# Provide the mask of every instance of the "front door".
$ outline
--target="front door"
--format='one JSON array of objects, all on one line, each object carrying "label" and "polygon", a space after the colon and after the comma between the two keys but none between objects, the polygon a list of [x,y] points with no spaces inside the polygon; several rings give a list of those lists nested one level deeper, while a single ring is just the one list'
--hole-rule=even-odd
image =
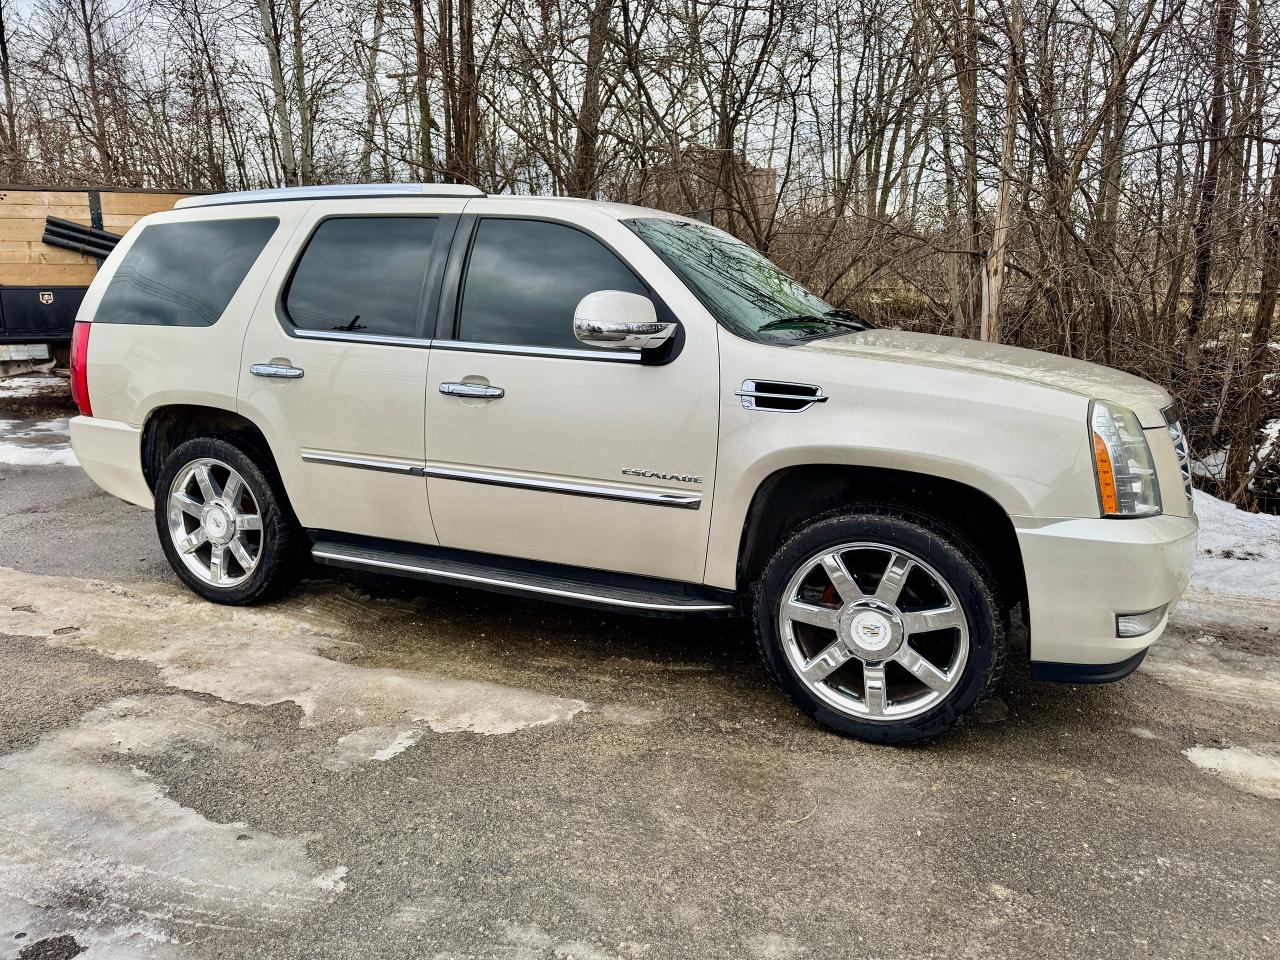
[{"label": "front door", "polygon": [[573,310],[583,295],[600,290],[622,290],[654,298],[664,319],[672,317],[660,293],[623,259],[628,249],[638,257],[652,256],[623,224],[600,215],[589,230],[547,217],[501,215],[530,207],[495,199],[472,202],[455,243],[468,254],[444,293],[453,334],[435,342],[428,372],[426,439],[428,495],[440,543],[448,547],[695,582],[703,579],[714,476],[717,428],[716,339],[710,326],[685,329],[675,358],[659,366],[642,363],[640,353],[588,349],[574,339]]},{"label": "front door", "polygon": [[428,544],[435,543],[422,476],[424,395],[430,339],[424,326],[435,311],[439,278],[450,238],[465,201],[433,200],[363,200],[324,206],[324,214],[308,213],[298,227],[302,250],[282,288],[264,291],[244,343],[239,393],[241,409],[264,429],[296,515],[304,526]]}]

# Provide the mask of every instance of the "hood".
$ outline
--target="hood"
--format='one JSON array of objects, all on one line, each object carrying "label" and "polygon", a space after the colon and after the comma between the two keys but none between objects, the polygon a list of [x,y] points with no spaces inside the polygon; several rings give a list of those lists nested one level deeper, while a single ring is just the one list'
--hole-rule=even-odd
[{"label": "hood", "polygon": [[1038,351],[953,337],[876,329],[812,341],[792,349],[910,364],[914,366],[966,372],[1025,383],[1037,384],[1070,392],[1086,398],[1112,401],[1132,409],[1144,428],[1165,426],[1162,410],[1172,402],[1168,392],[1153,383],[1108,367]]}]

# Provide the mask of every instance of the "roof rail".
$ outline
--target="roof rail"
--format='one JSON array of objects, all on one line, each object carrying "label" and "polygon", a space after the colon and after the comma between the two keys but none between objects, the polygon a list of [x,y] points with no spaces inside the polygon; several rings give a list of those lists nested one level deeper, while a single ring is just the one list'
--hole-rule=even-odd
[{"label": "roof rail", "polygon": [[252,190],[187,197],[177,201],[174,207],[179,209],[236,204],[301,200],[388,197],[483,197],[486,193],[471,185],[414,183],[384,183],[380,184],[350,184],[291,187]]}]

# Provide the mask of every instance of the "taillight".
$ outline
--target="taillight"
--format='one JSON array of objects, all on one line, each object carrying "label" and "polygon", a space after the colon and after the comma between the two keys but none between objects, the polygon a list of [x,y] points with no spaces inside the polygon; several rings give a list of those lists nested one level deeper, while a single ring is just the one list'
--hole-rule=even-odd
[{"label": "taillight", "polygon": [[89,418],[92,414],[87,379],[87,367],[88,347],[91,324],[87,322],[74,323],[70,354],[71,386],[72,398],[78,407],[81,414]]}]

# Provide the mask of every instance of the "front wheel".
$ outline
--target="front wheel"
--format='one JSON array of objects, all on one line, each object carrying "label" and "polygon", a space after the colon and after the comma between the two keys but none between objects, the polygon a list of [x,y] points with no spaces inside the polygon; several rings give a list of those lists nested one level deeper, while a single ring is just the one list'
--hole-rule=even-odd
[{"label": "front wheel", "polygon": [[303,537],[278,481],[241,448],[220,438],[198,438],[181,443],[165,461],[155,487],[155,523],[165,554],[176,574],[195,592],[208,599],[225,604],[248,604],[282,592],[297,578]]},{"label": "front wheel", "polygon": [[795,703],[820,723],[843,734],[879,743],[905,743],[928,739],[949,730],[995,687],[1003,661],[1007,622],[992,577],[975,548],[957,531],[925,517],[871,507],[823,518],[801,529],[777,549],[756,585],[754,602],[757,636],[765,663]]}]

